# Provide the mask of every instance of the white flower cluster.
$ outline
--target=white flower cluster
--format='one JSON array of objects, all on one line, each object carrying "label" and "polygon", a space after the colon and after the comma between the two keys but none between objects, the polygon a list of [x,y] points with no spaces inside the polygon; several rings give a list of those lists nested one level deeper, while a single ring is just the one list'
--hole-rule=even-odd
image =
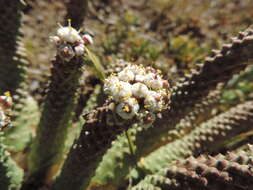
[{"label": "white flower cluster", "polygon": [[88,34],[81,35],[80,32],[80,30],[78,31],[72,27],[71,26],[70,21],[68,26],[65,27],[61,26],[58,28],[56,36],[52,36],[50,37],[50,41],[57,45],[58,49],[58,53],[61,58],[67,61],[70,61],[75,55],[80,56],[84,54],[85,50],[85,45],[88,44],[93,44],[93,40],[91,36]]},{"label": "white flower cluster", "polygon": [[10,123],[10,118],[6,115],[8,115],[8,111],[9,112],[12,105],[12,99],[9,95],[7,96],[0,96],[0,130],[5,127],[9,125]]},{"label": "white flower cluster", "polygon": [[117,74],[113,74],[105,80],[104,89],[105,93],[109,95],[112,101],[116,103],[116,112],[124,119],[131,119],[136,115],[145,113],[149,115],[156,114],[167,108],[169,103],[170,97],[169,85],[167,81],[162,79],[159,71],[154,69],[150,67],[145,68],[142,66],[134,65],[130,65],[126,67],[121,71]]}]

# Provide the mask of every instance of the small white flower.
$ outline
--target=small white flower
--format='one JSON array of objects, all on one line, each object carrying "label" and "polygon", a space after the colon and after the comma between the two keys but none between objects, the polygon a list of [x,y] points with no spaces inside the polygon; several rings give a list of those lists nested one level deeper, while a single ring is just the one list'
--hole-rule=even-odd
[{"label": "small white flower", "polygon": [[135,114],[131,112],[128,112],[125,110],[129,109],[130,111],[130,108],[124,103],[119,103],[121,104],[117,105],[116,109],[116,113],[122,118],[125,119],[129,119],[133,118]]},{"label": "small white flower", "polygon": [[136,114],[138,113],[140,107],[138,103],[137,99],[133,98],[128,98],[130,99],[127,99],[126,103],[130,106],[131,106],[133,112]]},{"label": "small white flower", "polygon": [[120,100],[120,96],[119,95],[120,91],[119,84],[113,84],[115,85],[111,86],[109,94],[110,94],[112,99],[116,101],[119,101]]},{"label": "small white flower", "polygon": [[105,79],[104,86],[104,90],[106,94],[112,95],[116,93],[119,93],[117,92],[119,89],[119,82],[120,82],[118,78],[115,76],[110,76],[109,78]]},{"label": "small white flower", "polygon": [[135,81],[138,82],[144,83],[145,77],[145,75],[140,74],[136,74],[138,75],[135,75]]},{"label": "small white flower", "polygon": [[150,88],[155,89],[153,90],[158,90],[163,88],[163,80],[162,80],[158,78],[159,79],[150,80],[149,82]]},{"label": "small white flower", "polygon": [[134,80],[135,76],[133,72],[127,69],[124,69],[124,70],[118,73],[118,78],[123,81],[127,81],[126,82]]},{"label": "small white flower", "polygon": [[124,69],[132,71],[135,75],[139,75],[137,74],[141,75],[145,74],[145,71],[143,67],[136,65],[130,65],[128,66]]},{"label": "small white flower", "polygon": [[71,43],[74,43],[80,41],[82,41],[82,39],[78,32],[74,29],[72,27],[72,31],[71,29],[69,36],[66,38],[66,42],[67,41]]},{"label": "small white flower", "polygon": [[57,32],[57,36],[58,36],[63,39],[64,38],[69,34],[69,27],[61,27],[59,28],[58,28]]},{"label": "small white flower", "polygon": [[83,55],[84,53],[84,45],[82,44],[80,44],[74,48],[75,50],[76,55],[79,56]]},{"label": "small white flower", "polygon": [[120,81],[119,83],[118,90],[118,98],[123,99],[124,99],[128,98],[132,96],[132,85],[127,82]]},{"label": "small white flower", "polygon": [[130,119],[132,118],[138,113],[139,109],[139,105],[136,99],[134,98],[130,98],[125,102],[119,103],[116,108],[116,110],[117,114],[124,119]]},{"label": "small white flower", "polygon": [[155,80],[155,74],[153,73],[149,73],[145,75],[144,82],[147,86],[151,88],[151,81]]},{"label": "small white flower", "polygon": [[139,98],[143,98],[147,96],[149,92],[148,87],[144,84],[139,82],[132,85],[132,92],[135,97]]},{"label": "small white flower", "polygon": [[163,109],[164,105],[164,103],[162,99],[161,98],[160,94],[154,91],[149,91],[148,95],[146,97],[144,102],[145,106],[144,107],[149,110],[154,111],[161,111]]},{"label": "small white flower", "polygon": [[131,84],[127,83],[129,82],[119,81],[119,80],[116,76],[112,76],[105,80],[104,89],[105,93],[106,93],[112,96],[112,100],[113,99],[117,101],[121,100],[126,99],[132,96],[132,89]]},{"label": "small white flower", "polygon": [[106,79],[105,78],[105,82],[104,82],[107,87],[108,85],[108,87],[114,84],[114,83],[118,83],[119,81],[118,77],[114,75],[112,75]]},{"label": "small white flower", "polygon": [[86,42],[88,42],[88,44],[93,44],[93,39],[91,35],[87,34],[83,35],[82,39]]},{"label": "small white flower", "polygon": [[148,94],[148,96],[150,96],[156,98],[156,99],[161,97],[161,96],[158,92],[150,90]]},{"label": "small white flower", "polygon": [[76,43],[74,42],[80,41],[82,40],[81,35],[80,37],[79,32],[70,26],[65,26],[67,27],[60,27],[57,31],[57,36],[64,41],[71,43]]}]

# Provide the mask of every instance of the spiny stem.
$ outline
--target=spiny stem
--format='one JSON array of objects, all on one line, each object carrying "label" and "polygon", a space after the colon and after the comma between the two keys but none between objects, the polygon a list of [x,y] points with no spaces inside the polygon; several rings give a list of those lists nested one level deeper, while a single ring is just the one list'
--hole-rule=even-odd
[{"label": "spiny stem", "polygon": [[[69,154],[67,159],[64,164],[62,171],[60,175],[56,180],[52,187],[52,190],[67,190],[71,187],[76,190],[82,190],[86,188],[89,184],[91,179],[95,174],[95,170],[98,166],[103,157],[104,153],[107,151],[111,144],[116,138],[117,135],[126,130],[136,121],[124,121],[123,126],[118,124],[123,121],[119,116],[115,115],[114,111],[109,108],[109,106],[106,106],[98,108],[86,116],[87,118],[80,135],[72,147]],[[109,125],[108,123],[108,119],[111,120]]]}]

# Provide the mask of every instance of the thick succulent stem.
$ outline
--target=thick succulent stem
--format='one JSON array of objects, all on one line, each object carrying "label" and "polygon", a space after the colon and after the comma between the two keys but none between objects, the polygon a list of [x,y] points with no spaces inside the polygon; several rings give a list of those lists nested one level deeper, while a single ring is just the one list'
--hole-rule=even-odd
[{"label": "thick succulent stem", "polygon": [[53,65],[51,72],[52,72],[51,81],[48,93],[46,97],[44,106],[37,132],[37,136],[35,139],[30,157],[29,164],[29,168],[31,169],[31,173],[40,173],[40,175],[44,176],[51,165],[57,161],[62,158],[66,137],[67,139],[68,127],[71,125],[77,100],[77,91],[79,84],[79,79],[82,73],[81,71],[82,63],[82,57],[78,57],[76,56],[69,61],[63,61],[59,56],[55,56],[57,57],[52,61]]},{"label": "thick succulent stem", "polygon": [[23,178],[23,170],[18,167],[15,162],[11,159],[10,155],[11,154],[7,152],[6,147],[3,142],[4,138],[3,136],[3,132],[0,131],[0,189],[3,190],[16,190],[20,188]]},{"label": "thick succulent stem", "polygon": [[206,121],[212,117],[211,110],[212,112],[213,108],[217,107],[220,102],[221,95],[222,91],[221,90],[224,85],[222,84],[220,85],[219,85],[217,89],[210,92],[208,96],[203,98],[201,101],[193,106],[191,111],[182,119],[179,122],[175,127],[175,129],[171,130],[168,131],[168,136],[166,137],[167,139],[166,141],[162,142],[161,146],[181,138],[186,135],[190,133],[195,127],[201,123]]},{"label": "thick succulent stem", "polygon": [[20,30],[21,22],[21,2],[18,0],[11,2],[7,0],[0,0],[0,9],[1,13],[0,18],[1,22],[0,29],[0,44],[1,42],[0,51],[0,65],[1,63],[0,75],[1,79],[0,84],[0,93],[2,94],[6,91],[10,91],[14,95],[16,94],[16,90],[23,86],[26,73],[26,66],[27,62],[24,57],[24,52],[20,45],[20,38],[21,34]]},{"label": "thick succulent stem", "polygon": [[230,139],[235,136],[241,133],[248,131],[253,123],[253,102],[251,101],[241,104],[233,108],[228,111],[217,116],[205,122],[191,132],[191,133],[176,141],[168,144],[164,146],[153,152],[142,160],[141,164],[145,166],[149,170],[152,172],[155,172],[162,168],[172,161],[180,159],[185,158],[192,155],[197,156],[202,153],[210,153],[220,147],[224,141]]},{"label": "thick succulent stem", "polygon": [[110,146],[112,141],[123,131],[127,130],[133,121],[124,121],[117,115],[108,107],[102,107],[91,113],[82,130],[79,138],[74,144],[63,167],[62,171],[60,175],[53,186],[52,190],[66,190],[70,187],[74,190],[80,190],[85,189],[88,185],[95,172],[95,170],[102,159],[103,155]]},{"label": "thick succulent stem", "polygon": [[[27,66],[26,53],[24,48],[21,42],[21,34],[20,30],[21,22],[21,9],[22,5],[20,0],[9,1],[7,0],[0,0],[0,9],[1,13],[0,18],[0,45],[0,93],[2,94],[9,90],[13,98],[14,103],[12,119],[14,127],[9,130],[5,132],[5,138],[4,142],[8,145],[8,149],[12,151],[19,151],[25,148],[31,138],[31,126],[36,123],[36,119],[33,118],[34,114],[37,114],[37,105],[35,101],[29,96],[27,91],[28,87],[26,83],[27,75]],[[33,113],[32,115],[29,113]]]},{"label": "thick succulent stem", "polygon": [[[94,176],[90,185],[91,190],[93,186],[97,186],[96,187],[105,185],[109,184],[116,187],[119,186],[128,174],[131,169],[137,164],[135,158],[131,153],[129,148],[129,144],[127,139],[125,135],[120,135],[122,136],[118,136],[116,140],[112,143],[112,147],[107,151],[97,169],[96,170],[96,175]],[[139,125],[134,125],[127,131],[130,135],[130,136],[134,141],[134,135],[138,129]]]},{"label": "thick succulent stem", "polygon": [[[132,156],[129,151],[127,139],[121,136],[117,139],[116,139],[111,148],[107,152],[103,158],[103,159],[96,171],[96,175],[94,177],[92,181],[91,186],[99,186],[96,184],[102,184],[104,185],[109,183],[113,185],[117,186],[122,183],[129,172],[130,168],[134,167],[136,164],[133,160]],[[196,123],[196,120],[201,120],[196,116],[204,115],[217,105],[220,99],[221,90],[219,89],[224,85],[220,85],[219,88],[211,92],[208,96],[203,98],[201,102],[193,106],[191,112],[183,119],[176,125],[175,130],[171,130],[167,135],[167,143],[174,141],[182,137],[191,131],[193,127],[193,123]],[[135,140],[135,135],[142,126],[134,126],[128,131],[131,135],[131,139]],[[137,158],[138,161],[141,158]]]},{"label": "thick succulent stem", "polygon": [[240,190],[248,190],[252,189],[253,176],[252,163],[253,165],[252,149],[248,152],[242,151],[236,154],[232,152],[225,155],[218,155],[214,157],[210,156],[202,156],[195,158],[191,157],[186,160],[178,161],[172,164],[173,165],[168,165],[166,169],[163,169],[155,175],[150,175],[148,176],[136,186],[131,189],[133,190],[141,190],[145,187],[153,187],[150,189],[158,189],[162,190],[169,189],[182,190],[180,189],[199,190],[197,189],[206,190],[212,189],[223,190],[237,189]]},{"label": "thick succulent stem", "polygon": [[[97,84],[94,88],[92,92],[89,93],[91,94],[85,94],[90,97],[85,97],[86,99],[85,101],[81,103],[79,100],[78,103],[77,107],[80,106],[84,107],[82,111],[83,113],[81,114],[86,114],[90,112],[96,108],[97,107],[98,107],[97,103],[98,103],[97,101],[102,90],[100,84]],[[73,144],[74,140],[78,138],[83,126],[85,122],[84,118],[78,116],[78,121],[75,122],[75,120],[68,136],[69,136],[66,142],[65,151],[67,154]],[[82,94],[81,95],[82,97]],[[80,101],[80,98],[79,99]],[[76,111],[75,112],[76,114]]]}]

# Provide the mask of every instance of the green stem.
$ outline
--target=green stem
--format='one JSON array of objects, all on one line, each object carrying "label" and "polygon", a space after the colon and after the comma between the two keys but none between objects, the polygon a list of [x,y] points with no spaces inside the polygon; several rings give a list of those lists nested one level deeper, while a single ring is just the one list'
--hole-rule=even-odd
[{"label": "green stem", "polygon": [[82,58],[80,57],[76,57],[72,58],[69,62],[64,61],[57,55],[56,58],[53,62],[52,74],[51,78],[51,82],[48,93],[46,97],[40,122],[37,131],[37,136],[35,139],[29,159],[29,166],[31,173],[31,178],[35,178],[33,177],[36,176],[38,182],[44,179],[50,167],[58,161],[63,158],[65,143],[68,135],[68,129],[72,122],[74,115],[74,111],[76,106],[78,93],[77,90],[79,86],[79,80],[81,76]]},{"label": "green stem", "polygon": [[3,143],[3,139],[4,139],[2,132],[0,130],[0,189],[3,190],[16,190],[20,188],[23,178],[23,170],[19,168],[16,164],[11,158],[9,153],[7,152],[6,147]]},{"label": "green stem", "polygon": [[[72,190],[82,190],[88,187],[91,179],[94,175],[95,171],[102,159],[104,154],[108,149],[113,141],[115,140],[117,135],[126,130],[131,126],[133,121],[124,121],[111,110],[107,106],[96,109],[88,115],[88,119],[85,124],[82,130],[79,138],[76,142],[72,147],[67,159],[64,164],[62,171],[59,177],[58,177],[53,185],[52,190],[68,190],[70,186]],[[118,125],[123,122],[125,124]]]},{"label": "green stem", "polygon": [[133,142],[129,133],[129,131],[125,131],[125,134],[129,145],[129,149],[132,156],[134,157],[135,155],[135,150]]},{"label": "green stem", "polygon": [[7,148],[9,151],[16,152],[23,150],[27,146],[31,139],[31,127],[36,124],[36,119],[37,115],[34,118],[34,114],[38,113],[37,103],[30,97],[28,93],[27,76],[27,68],[28,62],[26,58],[26,52],[21,41],[21,34],[20,30],[21,26],[22,7],[22,3],[18,0],[11,1],[7,0],[0,0],[0,45],[1,43],[0,52],[0,95],[9,90],[13,98],[14,103],[12,115],[13,127],[5,132],[5,136],[4,143],[8,146]]}]

